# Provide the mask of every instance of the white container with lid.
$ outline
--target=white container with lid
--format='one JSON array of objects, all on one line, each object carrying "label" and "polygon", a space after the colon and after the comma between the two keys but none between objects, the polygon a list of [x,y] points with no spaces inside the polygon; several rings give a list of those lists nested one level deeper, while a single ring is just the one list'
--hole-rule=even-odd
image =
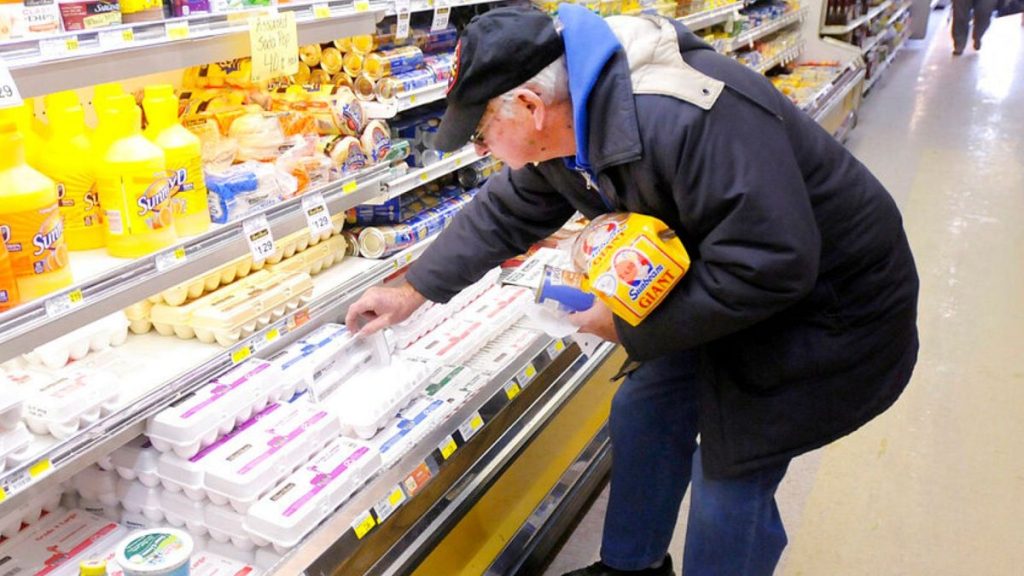
[{"label": "white container with lid", "polygon": [[156,449],[164,452],[172,450],[183,458],[191,458],[203,448],[215,442],[218,436],[228,433],[237,424],[245,421],[255,412],[263,409],[270,401],[278,399],[284,392],[277,387],[273,377],[276,373],[273,364],[265,360],[249,359],[148,420],[146,433]]},{"label": "white container with lid", "polygon": [[111,465],[122,478],[129,480],[137,480],[148,487],[154,487],[159,484],[158,469],[158,462],[160,454],[145,436],[140,436],[112,453],[110,459]]},{"label": "white container with lid", "polygon": [[407,405],[424,385],[432,370],[425,362],[395,360],[388,366],[370,366],[351,376],[335,394],[324,402],[338,416],[344,434],[357,436],[364,439],[372,438],[399,410]]},{"label": "white container with lid", "polygon": [[495,375],[505,368],[540,337],[540,333],[530,329],[517,326],[511,328],[488,343],[475,355],[466,361],[466,365],[479,372],[491,375]]},{"label": "white container with lid", "polygon": [[172,528],[160,528],[132,533],[116,546],[115,560],[126,576],[189,576],[191,559],[194,548],[193,540],[186,532]]},{"label": "white container with lid", "polygon": [[345,438],[338,438],[284,481],[273,491],[253,505],[246,519],[245,528],[253,536],[257,543],[271,542],[280,553],[293,547],[326,517],[330,514],[380,468],[381,462],[379,456],[368,445]]},{"label": "white container with lid", "polygon": [[262,420],[243,433],[230,440],[208,465],[205,477],[207,494],[215,504],[224,505],[227,501],[242,514],[261,496],[331,440],[340,435],[340,425],[336,416],[314,405],[303,403],[282,405],[280,417],[270,420]]},{"label": "white container with lid", "polygon": [[29,428],[37,434],[49,434],[59,439],[67,438],[82,428],[96,421],[102,416],[110,413],[116,404],[120,386],[118,380],[113,374],[103,371],[84,369],[77,369],[70,371],[53,382],[31,391],[27,395],[24,408],[24,419]]}]

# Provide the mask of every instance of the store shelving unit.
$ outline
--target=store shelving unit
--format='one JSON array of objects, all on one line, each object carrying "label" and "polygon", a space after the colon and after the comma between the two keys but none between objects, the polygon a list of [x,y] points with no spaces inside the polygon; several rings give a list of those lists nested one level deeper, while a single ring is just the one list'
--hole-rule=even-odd
[{"label": "store shelving unit", "polygon": [[380,203],[404,194],[432,181],[454,172],[485,157],[477,154],[473,146],[469,145],[439,161],[425,167],[409,171],[407,174],[391,179],[385,183],[382,195],[367,202],[371,204]]},{"label": "store shelving unit", "polygon": [[715,25],[726,21],[735,16],[745,3],[744,1],[730,3],[713,9],[696,13],[681,17],[678,20],[692,30],[697,30]]},{"label": "store shelving unit", "polygon": [[844,36],[873,20],[883,13],[893,4],[893,0],[886,0],[881,3],[871,8],[868,13],[845,25],[826,25],[821,28],[821,34],[832,36]]},{"label": "store shelving unit", "polygon": [[805,43],[801,40],[798,44],[782,51],[774,56],[753,67],[754,70],[763,74],[779,65],[784,65],[797,60],[803,52]]},{"label": "store shelving unit", "polygon": [[729,44],[724,47],[722,51],[726,53],[734,52],[746,47],[752,46],[754,42],[784,29],[794,24],[803,20],[806,15],[808,10],[806,6],[797,9],[779,18],[763,24],[745,32],[733,39]]}]

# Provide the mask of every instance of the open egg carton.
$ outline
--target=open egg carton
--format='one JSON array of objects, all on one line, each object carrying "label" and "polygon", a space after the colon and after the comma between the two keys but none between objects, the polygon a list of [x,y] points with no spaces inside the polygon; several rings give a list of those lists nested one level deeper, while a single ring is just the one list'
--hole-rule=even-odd
[{"label": "open egg carton", "polygon": [[414,399],[412,403],[400,411],[371,439],[366,442],[380,455],[384,468],[393,465],[421,441],[428,434],[444,423],[455,408],[452,404],[440,399],[420,396]]},{"label": "open egg carton", "polygon": [[146,434],[153,446],[161,452],[173,451],[183,458],[191,458],[204,448],[214,443],[219,436],[226,434],[272,402],[291,397],[300,383],[280,378],[280,373],[270,361],[255,359],[249,359],[195,391],[149,419]]},{"label": "open egg carton", "polygon": [[432,367],[424,362],[406,361],[395,359],[389,365],[365,367],[351,377],[323,404],[338,415],[344,435],[370,439],[401,409],[408,405],[426,384],[427,379],[433,371]]},{"label": "open egg carton", "polygon": [[304,272],[285,272],[261,270],[222,289],[180,306],[172,306],[165,304],[155,304],[150,311],[150,318],[155,329],[162,335],[168,336],[173,334],[183,339],[196,338],[205,343],[216,342],[225,347],[231,346],[308,302],[312,298],[313,286],[311,277]]},{"label": "open egg carton", "polygon": [[344,382],[347,377],[366,365],[372,357],[372,350],[367,341],[355,337],[345,326],[337,324],[325,324],[272,357],[285,379],[301,381],[311,391],[314,398],[320,400],[327,398]]}]

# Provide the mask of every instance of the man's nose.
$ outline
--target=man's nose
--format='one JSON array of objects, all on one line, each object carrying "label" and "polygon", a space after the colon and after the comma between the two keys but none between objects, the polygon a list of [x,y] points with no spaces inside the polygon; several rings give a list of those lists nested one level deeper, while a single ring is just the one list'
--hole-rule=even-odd
[{"label": "man's nose", "polygon": [[477,155],[483,156],[489,152],[489,148],[483,143],[474,143],[474,148]]}]

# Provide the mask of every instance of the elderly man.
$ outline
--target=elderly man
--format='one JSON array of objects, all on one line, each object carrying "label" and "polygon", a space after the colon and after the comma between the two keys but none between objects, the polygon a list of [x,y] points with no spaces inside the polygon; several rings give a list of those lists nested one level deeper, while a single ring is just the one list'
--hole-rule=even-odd
[{"label": "elderly man", "polygon": [[856,430],[895,402],[910,378],[918,350],[916,315],[918,280],[898,209],[887,191],[859,162],[761,76],[715,51],[678,23],[656,17],[598,17],[579,6],[562,5],[557,23],[537,10],[497,9],[475,18],[462,33],[437,144],[445,151],[470,143],[508,163],[409,270],[403,286],[371,289],[349,309],[347,321],[369,333],[408,317],[426,299],[442,303],[496,265],[556,230],[577,210],[590,217],[614,211],[644,213],[661,219],[677,233],[693,259],[691,269],[656,311],[634,328],[600,304],[573,317],[582,330],[622,344],[639,366],[626,377],[613,402],[609,423],[613,448],[611,488],[599,561],[573,575],[674,574],[668,548],[684,492],[693,485],[682,571],[688,576],[771,575],[788,540],[773,497],[791,459]]}]

